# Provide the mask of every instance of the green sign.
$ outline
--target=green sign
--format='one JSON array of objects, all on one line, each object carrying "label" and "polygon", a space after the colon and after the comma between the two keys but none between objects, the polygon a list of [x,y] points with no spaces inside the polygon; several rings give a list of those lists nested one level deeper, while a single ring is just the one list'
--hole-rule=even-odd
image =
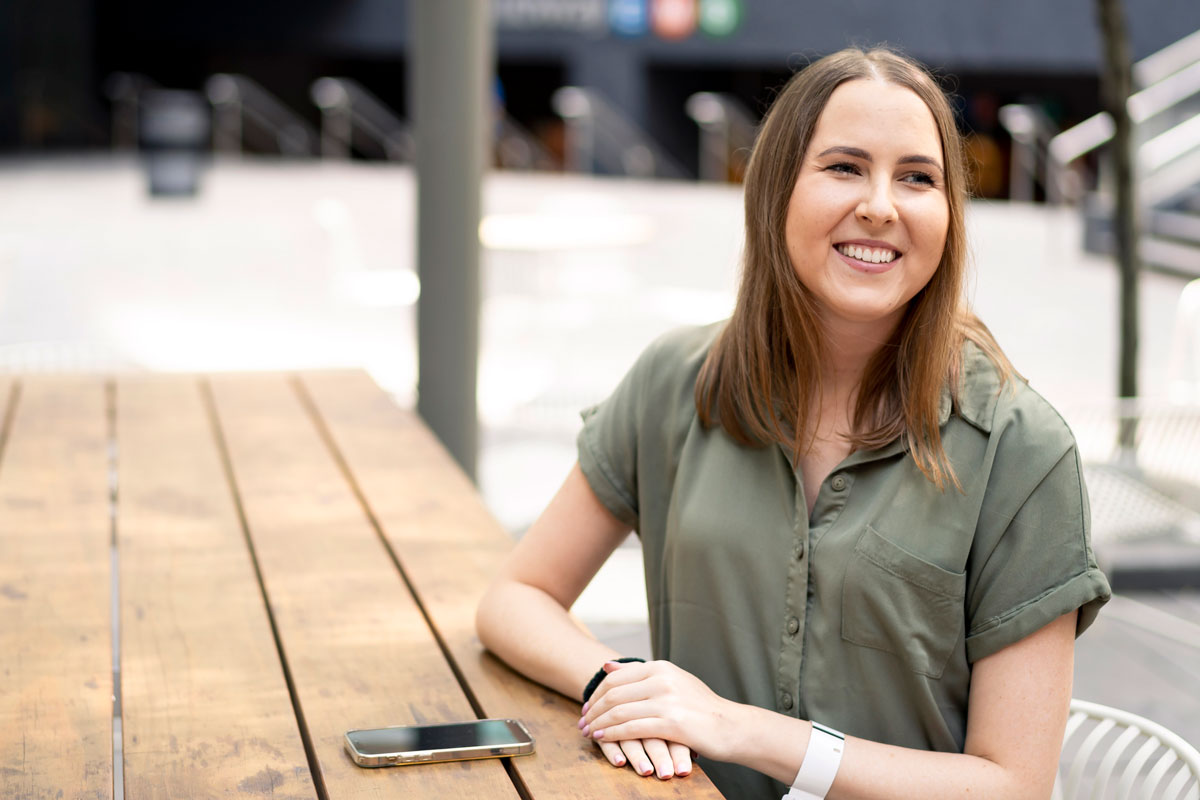
[{"label": "green sign", "polygon": [[723,37],[731,35],[741,23],[743,15],[742,0],[699,0],[699,27],[705,33],[712,36]]}]

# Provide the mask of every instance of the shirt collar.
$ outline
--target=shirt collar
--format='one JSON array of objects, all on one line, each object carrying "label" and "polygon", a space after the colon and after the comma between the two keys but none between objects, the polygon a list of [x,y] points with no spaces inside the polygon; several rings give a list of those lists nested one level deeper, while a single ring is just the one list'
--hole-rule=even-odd
[{"label": "shirt collar", "polygon": [[[985,433],[990,433],[995,409],[1002,387],[997,367],[975,343],[968,340],[964,343],[962,355],[962,379],[956,392],[948,379],[943,386],[939,401],[939,427],[945,436],[947,423],[954,412],[974,427]],[[907,437],[901,436],[882,447],[874,450],[859,450],[852,453],[840,464],[840,468],[888,458],[909,451]],[[792,468],[796,471],[790,447],[781,443],[777,446],[782,450]]]}]

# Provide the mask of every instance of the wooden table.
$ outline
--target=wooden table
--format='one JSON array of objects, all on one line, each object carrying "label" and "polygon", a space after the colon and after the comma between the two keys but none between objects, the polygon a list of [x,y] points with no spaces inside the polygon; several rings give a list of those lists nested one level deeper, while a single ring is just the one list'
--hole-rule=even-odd
[{"label": "wooden table", "polygon": [[[511,542],[484,508],[470,483],[414,415],[399,408],[361,371],[294,375],[0,378],[0,798],[132,798],[720,798],[703,773],[666,782],[610,767],[577,731],[578,704],[515,675],[482,649],[473,631],[473,608]],[[354,728],[510,716],[524,720],[538,742],[535,756],[384,769],[360,769],[343,753],[343,731]]]}]

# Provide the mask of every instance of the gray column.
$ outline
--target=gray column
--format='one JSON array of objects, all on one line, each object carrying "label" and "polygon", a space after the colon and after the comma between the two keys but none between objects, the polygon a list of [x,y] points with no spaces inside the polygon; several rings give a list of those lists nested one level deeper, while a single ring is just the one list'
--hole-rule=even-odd
[{"label": "gray column", "polygon": [[414,0],[409,3],[413,111],[416,139],[418,273],[422,287],[418,310],[418,411],[470,477],[475,478],[477,439],[476,389],[480,296],[478,227],[481,213],[481,184],[490,129],[491,79],[494,73],[492,30],[488,0]]}]

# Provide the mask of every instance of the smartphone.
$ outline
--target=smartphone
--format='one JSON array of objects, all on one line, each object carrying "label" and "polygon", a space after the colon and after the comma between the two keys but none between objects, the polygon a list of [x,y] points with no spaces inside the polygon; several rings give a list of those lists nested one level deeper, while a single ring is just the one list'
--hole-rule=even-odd
[{"label": "smartphone", "polygon": [[523,755],[533,753],[535,742],[521,721],[513,719],[485,719],[445,724],[390,727],[348,731],[345,735],[345,748],[357,765],[364,767],[376,767]]}]

